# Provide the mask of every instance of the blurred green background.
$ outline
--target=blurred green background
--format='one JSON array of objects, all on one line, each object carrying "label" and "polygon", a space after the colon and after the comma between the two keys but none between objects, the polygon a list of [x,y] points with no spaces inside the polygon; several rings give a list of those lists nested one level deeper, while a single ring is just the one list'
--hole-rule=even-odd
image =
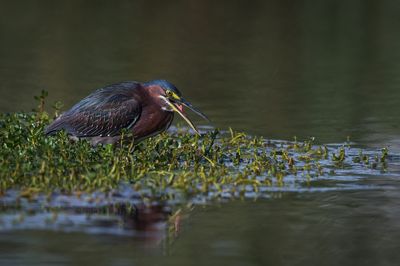
[{"label": "blurred green background", "polygon": [[2,1],[0,12],[0,111],[30,110],[34,105],[32,97],[44,89],[50,92],[49,102],[61,100],[67,108],[98,87],[124,80],[144,81],[161,78],[171,81],[194,103],[210,116],[214,126],[225,129],[229,127],[270,138],[290,139],[294,136],[303,137],[314,136],[323,142],[342,141],[348,136],[357,141],[372,143],[382,140],[393,140],[399,132],[400,75],[400,22],[398,1],[184,1]]},{"label": "blurred green background", "polygon": [[[379,147],[388,146],[392,156],[400,149],[400,14],[400,2],[395,0],[255,1],[220,0],[152,1],[90,1],[50,1],[0,1],[0,112],[28,111],[35,107],[33,97],[43,89],[49,91],[49,104],[59,100],[65,103],[64,110],[98,87],[125,80],[145,81],[162,78],[173,82],[192,103],[209,115],[215,127],[225,129],[229,127],[273,139],[285,139],[315,137],[321,142],[344,142],[349,135],[357,143]],[[399,261],[399,206],[398,158],[391,157],[391,175],[368,177],[368,170],[355,174],[354,189],[345,190],[347,180],[325,180],[326,192],[275,193],[273,199],[250,201],[232,201],[221,206],[198,207],[184,220],[181,233],[173,242],[124,237],[38,231],[2,232],[0,240],[0,263],[6,265],[164,265],[291,265],[397,265]]]}]

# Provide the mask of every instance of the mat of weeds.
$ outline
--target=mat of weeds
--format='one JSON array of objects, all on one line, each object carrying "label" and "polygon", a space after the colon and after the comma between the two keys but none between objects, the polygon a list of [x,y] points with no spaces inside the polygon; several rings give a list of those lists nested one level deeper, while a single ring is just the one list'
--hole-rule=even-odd
[{"label": "mat of weeds", "polygon": [[203,194],[221,196],[221,194],[237,196],[247,192],[257,193],[270,187],[281,187],[312,186],[312,181],[356,171],[371,174],[371,171],[384,172],[386,168],[387,149],[376,151],[365,150],[351,147],[350,143],[335,145],[316,145],[313,139],[302,141],[275,141],[251,136],[231,130],[226,132],[215,130],[206,131],[200,136],[192,134],[183,128],[175,128],[169,132],[148,139],[136,145],[131,141],[128,134],[117,144],[92,147],[86,140],[72,141],[63,131],[55,136],[48,137],[43,134],[44,128],[50,121],[49,116],[42,112],[0,114],[0,189],[3,193],[11,189],[19,189],[24,196],[37,192],[50,192],[71,193],[75,192],[111,191],[123,185],[131,186],[133,190],[150,195],[172,197],[178,192],[188,196]]},{"label": "mat of weeds", "polygon": [[[167,132],[135,144],[127,131],[118,144],[92,147],[86,140],[73,141],[63,132],[51,137],[44,135],[44,129],[59,112],[59,104],[55,105],[55,115],[44,112],[44,101],[46,93],[38,97],[39,107],[34,112],[0,114],[0,204],[2,208],[0,218],[0,230],[51,228],[69,228],[66,230],[85,230],[126,234],[125,228],[121,232],[120,223],[135,225],[144,219],[138,213],[154,212],[156,217],[175,217],[181,211],[176,207],[188,204],[207,204],[216,200],[231,200],[237,198],[267,198],[277,192],[291,192],[364,189],[375,189],[370,185],[364,184],[358,180],[390,174],[386,171],[392,157],[386,148],[378,149],[365,149],[347,141],[342,144],[323,145],[316,142],[313,138],[301,142],[295,139],[291,141],[271,140],[231,130],[222,131],[203,127],[201,136],[193,134],[187,128],[173,127]],[[95,214],[101,221],[86,218],[88,213]],[[106,227],[97,227],[107,219]]]}]

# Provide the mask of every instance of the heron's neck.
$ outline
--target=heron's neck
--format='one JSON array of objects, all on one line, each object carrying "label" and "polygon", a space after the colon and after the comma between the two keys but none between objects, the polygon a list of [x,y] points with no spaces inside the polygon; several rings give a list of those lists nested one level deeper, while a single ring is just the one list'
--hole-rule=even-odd
[{"label": "heron's neck", "polygon": [[164,90],[158,86],[154,85],[155,86],[151,85],[146,87],[146,93],[145,97],[142,97],[145,99],[144,104],[150,106],[156,106],[161,110],[168,112],[172,111],[169,106],[166,102],[165,98],[162,95],[164,94]]}]

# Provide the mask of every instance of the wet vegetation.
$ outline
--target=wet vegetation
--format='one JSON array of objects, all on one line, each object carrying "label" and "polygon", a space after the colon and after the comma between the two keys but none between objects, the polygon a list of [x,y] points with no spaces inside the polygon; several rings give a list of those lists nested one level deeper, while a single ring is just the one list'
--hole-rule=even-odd
[{"label": "wet vegetation", "polygon": [[0,189],[2,194],[11,189],[17,189],[22,197],[31,197],[40,192],[55,192],[76,194],[95,191],[112,192],[122,184],[149,197],[160,197],[164,199],[174,199],[178,192],[186,197],[203,195],[207,197],[238,197],[248,195],[255,195],[261,190],[270,187],[283,187],[295,184],[305,184],[311,186],[311,181],[347,170],[352,171],[361,167],[378,171],[385,171],[388,152],[386,148],[374,153],[358,148],[353,148],[349,141],[339,145],[318,145],[313,138],[303,141],[273,141],[258,137],[253,137],[233,130],[221,131],[216,129],[203,131],[202,137],[192,134],[186,129],[178,127],[135,145],[126,131],[119,144],[93,147],[86,140],[72,141],[63,131],[55,136],[48,137],[43,134],[44,128],[59,113],[60,103],[54,104],[55,113],[50,115],[44,111],[46,92],[42,92],[41,96],[36,97],[39,103],[38,108],[31,113],[12,113],[0,115]]}]

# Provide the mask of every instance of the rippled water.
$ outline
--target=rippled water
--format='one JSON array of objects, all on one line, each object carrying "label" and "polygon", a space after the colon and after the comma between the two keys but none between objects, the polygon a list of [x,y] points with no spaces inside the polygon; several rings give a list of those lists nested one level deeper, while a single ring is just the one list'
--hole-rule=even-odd
[{"label": "rippled water", "polygon": [[[196,265],[228,263],[232,265],[322,265],[397,265],[400,259],[397,250],[400,245],[399,170],[400,42],[398,13],[400,6],[397,1],[333,1],[200,1],[173,2],[161,1],[66,1],[14,2],[2,3],[0,14],[0,112],[29,110],[34,107],[32,97],[44,88],[50,92],[49,101],[62,100],[67,108],[97,87],[123,80],[147,80],[164,77],[177,85],[188,99],[210,116],[215,127],[232,128],[272,139],[285,139],[315,137],[322,143],[342,143],[348,137],[358,145],[372,152],[378,152],[379,147],[388,146],[391,156],[386,173],[361,169],[351,169],[333,177],[320,178],[309,183],[295,183],[291,186],[266,188],[256,201],[249,193],[249,199],[221,200],[210,204],[189,206],[156,204],[151,208],[142,208],[142,202],[136,202],[136,211],[124,205],[81,206],[86,200],[79,200],[76,208],[63,207],[62,211],[27,201],[23,212],[6,206],[1,210],[0,263],[5,265],[18,264],[129,265],[133,264]],[[61,196],[53,198],[58,205],[72,200]]]}]

